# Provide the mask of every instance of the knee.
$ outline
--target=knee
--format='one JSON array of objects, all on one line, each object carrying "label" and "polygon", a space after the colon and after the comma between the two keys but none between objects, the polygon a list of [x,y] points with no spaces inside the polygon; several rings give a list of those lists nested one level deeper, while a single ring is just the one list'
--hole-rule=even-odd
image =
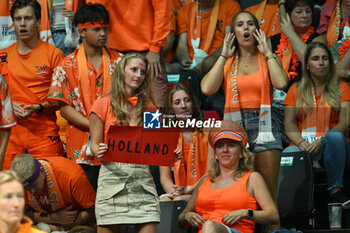
[{"label": "knee", "polygon": [[212,221],[213,220],[208,220],[204,222],[202,226],[202,233],[207,233],[216,232],[216,226],[215,228],[216,222]]},{"label": "knee", "polygon": [[327,143],[337,143],[337,144],[344,141],[345,139],[345,138],[344,134],[340,131],[335,129],[332,129],[330,130],[326,133],[324,138]]}]

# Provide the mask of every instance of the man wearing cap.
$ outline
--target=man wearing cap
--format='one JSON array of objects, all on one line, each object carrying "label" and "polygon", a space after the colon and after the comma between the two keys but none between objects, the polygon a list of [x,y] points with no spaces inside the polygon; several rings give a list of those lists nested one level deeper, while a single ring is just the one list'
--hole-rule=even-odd
[{"label": "man wearing cap", "polygon": [[78,9],[74,16],[74,22],[78,27],[80,35],[83,41],[76,51],[67,56],[63,60],[57,67],[54,72],[48,98],[49,101],[59,105],[61,114],[68,122],[66,129],[66,140],[67,158],[81,165],[85,171],[88,178],[96,191],[97,185],[98,172],[101,164],[100,160],[94,157],[90,152],[89,129],[89,116],[91,107],[95,100],[107,95],[110,92],[111,76],[119,61],[122,57],[120,54],[111,50],[105,46],[107,39],[107,31],[109,20],[109,16],[107,11],[103,5],[99,4],[85,4]]},{"label": "man wearing cap", "polygon": [[62,228],[67,230],[77,225],[87,225],[93,223],[94,217],[94,212],[95,192],[87,179],[83,170],[79,165],[73,163],[62,157],[53,157],[37,160],[32,155],[26,154],[20,154],[11,162],[11,168],[19,177],[23,181],[23,185],[25,189],[25,200],[28,208],[25,214],[35,222],[43,222],[49,224],[52,229]]},{"label": "man wearing cap", "polygon": [[200,233],[225,232],[236,233],[240,232],[249,233],[253,233],[255,228],[255,222],[262,224],[279,224],[279,219],[278,210],[267,188],[265,181],[259,173],[253,171],[254,158],[254,154],[245,148],[247,141],[247,135],[243,128],[238,124],[230,120],[223,120],[220,128],[212,128],[209,134],[208,140],[214,148],[215,164],[214,170],[209,172],[208,176],[205,180],[201,180],[200,187],[195,190],[191,199],[184,210],[179,217],[179,222],[183,227],[188,223],[197,228],[201,228]]}]

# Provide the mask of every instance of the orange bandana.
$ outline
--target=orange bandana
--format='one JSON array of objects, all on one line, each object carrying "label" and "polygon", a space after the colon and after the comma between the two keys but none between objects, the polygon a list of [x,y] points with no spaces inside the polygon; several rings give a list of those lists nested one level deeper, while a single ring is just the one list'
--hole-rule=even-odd
[{"label": "orange bandana", "polygon": [[51,166],[48,161],[41,159],[39,161],[42,167],[44,173],[46,177],[45,181],[46,187],[45,185],[41,196],[37,197],[30,193],[28,195],[29,202],[27,204],[31,206],[34,210],[43,213],[51,213],[63,208],[66,207],[60,190]]},{"label": "orange bandana", "polygon": [[[185,161],[185,156],[183,155],[180,160],[177,161],[174,166],[174,172],[175,184],[182,187],[187,187],[192,186],[206,173],[208,144],[207,141],[207,135],[204,130],[201,133],[196,130],[193,134],[189,152],[187,156],[187,161]],[[185,143],[183,140],[182,134],[180,133],[177,147],[183,152],[183,143]]]},{"label": "orange bandana", "polygon": [[129,98],[128,97],[128,101],[134,108],[137,104],[138,100],[138,96],[134,96]]},{"label": "orange bandana", "polygon": [[[255,143],[262,144],[267,142],[276,141],[272,133],[271,114],[271,104],[272,100],[271,93],[271,86],[268,73],[266,59],[261,53],[257,52],[257,59],[259,67],[259,75],[262,79],[261,96],[260,112],[259,123],[259,133]],[[239,62],[238,53],[237,55],[228,59],[225,66],[227,65],[231,67],[225,73],[230,75],[230,77],[225,78],[225,94],[226,98],[225,105],[224,120],[228,119],[236,122],[242,125],[242,120],[240,104],[238,86],[239,80],[237,79],[238,73],[238,60]]]},{"label": "orange bandana", "polygon": [[[84,106],[86,114],[86,116],[89,116],[93,101],[97,97],[96,90],[92,90],[91,87],[88,73],[88,69],[87,60],[84,47],[84,43],[82,43],[78,51],[77,61],[78,65],[81,90],[83,97]],[[102,90],[103,96],[109,95],[110,90],[110,82],[112,73],[109,69],[110,63],[109,55],[106,49],[103,46],[102,51],[103,74],[103,92]]]},{"label": "orange bandana", "polygon": [[[294,51],[292,46],[287,37],[282,33],[281,36],[280,44],[278,46],[276,51],[275,52],[280,58],[283,64],[283,67],[285,71],[286,71],[288,75],[290,80],[298,76],[298,71],[297,73],[296,68],[300,65],[300,61],[298,57]],[[309,27],[307,32],[301,37],[302,41],[306,43],[311,35],[315,32],[313,27]]]},{"label": "orange bandana", "polygon": [[81,23],[77,25],[79,29],[93,28],[98,27],[108,27],[108,25],[103,23],[104,22],[92,22],[88,21],[90,22]]},{"label": "orange bandana", "polygon": [[339,38],[340,32],[341,16],[340,5],[340,1],[338,1],[334,10],[328,27],[327,34],[328,47],[329,47],[337,42]]}]

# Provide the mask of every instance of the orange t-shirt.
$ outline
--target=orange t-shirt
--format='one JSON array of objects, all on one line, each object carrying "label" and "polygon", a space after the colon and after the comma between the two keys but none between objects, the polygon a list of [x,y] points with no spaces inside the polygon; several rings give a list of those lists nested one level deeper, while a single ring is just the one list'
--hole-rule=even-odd
[{"label": "orange t-shirt", "polygon": [[15,116],[13,110],[10,93],[7,84],[5,80],[1,75],[0,77],[0,129],[3,128],[8,128],[14,126],[16,123]]},{"label": "orange t-shirt", "polygon": [[[247,188],[247,182],[250,176],[251,172],[247,172],[235,183],[227,188],[221,189],[216,189],[212,188],[212,183],[208,177],[199,188],[197,198],[195,204],[195,208],[197,213],[203,217],[219,223],[224,224],[222,221],[222,217],[226,214],[232,211],[242,209],[247,209],[258,210],[259,208],[258,204],[256,199],[248,193]],[[233,225],[228,225],[228,227],[232,227],[241,232],[247,233],[254,232],[255,223],[252,221],[244,218]],[[198,232],[201,233],[201,230]]]},{"label": "orange t-shirt", "polygon": [[[234,15],[241,11],[241,7],[236,1],[228,0],[220,0],[218,18],[214,35],[211,46],[208,52],[209,56],[222,46],[225,36],[225,27],[230,26]],[[179,9],[177,17],[177,35],[187,32],[187,42],[189,55],[193,60],[194,53],[191,42],[190,34],[191,14],[192,8],[197,8],[197,0]],[[201,32],[199,49],[203,50],[205,43],[210,22],[211,12],[205,14],[201,14]]]},{"label": "orange t-shirt", "polygon": [[[83,169],[77,164],[71,162],[65,158],[61,157],[48,157],[44,159],[47,160],[51,166],[57,182],[59,188],[61,192],[65,207],[72,205],[72,210],[80,210],[89,208],[93,206],[95,202],[96,193],[91,185],[88,180]],[[41,206],[49,205],[45,202],[50,199],[44,195],[48,193],[48,188],[45,184],[42,193],[37,199],[39,200]],[[26,202],[29,202],[28,196],[30,191],[25,190],[25,196]]]},{"label": "orange t-shirt", "polygon": [[[296,106],[296,105],[298,98],[298,90],[295,82],[289,89],[284,102],[284,105],[289,106]],[[346,82],[342,81],[339,83],[339,87],[342,93],[342,95],[340,98],[340,102],[349,101],[350,101],[350,88],[349,86]],[[331,111],[329,128],[332,129],[333,127],[337,125],[339,118],[339,112],[336,111],[332,109]],[[298,119],[298,127],[301,132],[302,129],[302,120]],[[316,105],[319,106],[321,100],[320,96],[316,96]],[[302,115],[304,115],[304,111],[302,111]]]},{"label": "orange t-shirt", "polygon": [[[17,49],[18,43],[16,43],[5,49],[0,50],[0,54],[2,52],[7,53],[7,63],[0,63],[0,71],[8,83],[13,103],[21,103],[25,105],[44,103],[47,99],[53,70],[64,56],[64,54],[56,47],[48,43],[38,40],[38,41],[34,48],[28,53],[24,55],[19,54]],[[21,120],[16,123],[24,125],[28,127],[33,127],[32,129],[38,132],[46,132],[42,135],[57,135],[56,117],[55,112],[46,112],[48,113],[34,114],[32,115],[25,120]]]},{"label": "orange t-shirt", "polygon": [[[281,34],[280,25],[280,17],[279,13],[278,4],[266,4],[264,9],[262,18],[258,19],[259,23],[260,23],[260,27],[265,33],[267,38],[277,34]],[[259,7],[265,1],[262,1],[262,2],[256,5],[251,6],[246,9],[245,10],[252,13],[253,14],[257,17],[256,12]]]},{"label": "orange t-shirt", "polygon": [[171,7],[167,0],[160,0],[156,1],[152,0],[120,0],[116,1],[106,0],[87,0],[86,3],[99,3],[105,6],[109,13],[110,19],[108,33],[108,46],[113,49],[121,52],[134,51],[151,51],[155,53],[159,53],[161,48],[165,45],[167,35],[169,34],[171,26]]},{"label": "orange t-shirt", "polygon": [[261,100],[261,92],[262,80],[260,76],[258,75],[260,74],[257,70],[257,72],[247,75],[237,75],[238,88],[240,104],[241,109],[249,109],[251,108],[258,109],[260,108]]}]

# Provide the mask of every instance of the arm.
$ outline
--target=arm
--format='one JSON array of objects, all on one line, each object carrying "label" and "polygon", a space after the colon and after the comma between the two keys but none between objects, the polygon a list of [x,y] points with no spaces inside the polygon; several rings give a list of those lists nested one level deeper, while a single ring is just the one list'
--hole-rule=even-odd
[{"label": "arm", "polygon": [[96,114],[92,112],[90,115],[89,126],[91,137],[91,145],[90,147],[92,152],[94,156],[98,157],[102,157],[103,155],[107,150],[107,145],[103,143],[103,139],[104,125],[102,121]]},{"label": "arm", "polygon": [[187,70],[188,70],[192,63],[192,61],[190,57],[188,52],[187,37],[187,32],[183,32],[185,33],[181,33],[178,37],[178,44],[176,50],[176,56],[177,62],[178,60],[180,64],[182,69]]},{"label": "arm", "polygon": [[[278,89],[284,89],[287,85],[289,81],[288,75],[287,74],[283,68],[282,62],[280,60],[277,56],[273,54],[269,46],[264,32],[260,29],[261,30],[256,30],[253,35],[255,35],[254,36],[258,42],[258,46],[257,47],[259,51],[259,52],[263,54],[267,60],[267,64],[271,82],[274,87]],[[270,59],[269,56],[274,56]]]},{"label": "arm", "polygon": [[344,78],[349,77],[350,73],[349,69],[350,65],[350,49],[348,49],[341,59],[336,63],[336,67],[337,73],[339,77]]},{"label": "arm", "polygon": [[235,35],[232,33],[228,33],[225,37],[221,55],[220,56],[217,60],[213,67],[203,78],[201,82],[201,90],[203,94],[207,95],[211,95],[217,92],[221,85],[223,81],[224,77],[224,67],[226,62],[228,58],[232,56],[235,50],[235,46],[234,43]]},{"label": "arm", "polygon": [[302,138],[300,131],[297,125],[297,119],[296,108],[293,106],[285,106],[284,111],[284,115],[285,115],[284,119],[284,123],[285,131],[290,140],[296,145],[303,151],[307,151],[307,149],[310,143]]},{"label": "arm", "polygon": [[172,179],[171,170],[171,168],[167,166],[159,166],[160,178],[160,182],[165,192],[169,194],[173,192],[174,191],[173,187],[174,183]]},{"label": "arm", "polygon": [[53,213],[48,214],[44,213],[40,213],[33,210],[34,209],[29,209],[26,211],[26,215],[35,222],[44,222],[49,224],[53,224],[66,225],[73,224],[74,222],[77,218],[78,212],[77,210],[73,211],[71,210],[72,206],[67,207]]},{"label": "arm", "polygon": [[0,128],[0,170],[2,169],[4,157],[5,155],[6,149],[9,139],[11,132],[11,128]]},{"label": "arm", "polygon": [[83,131],[88,131],[89,129],[89,121],[85,116],[80,113],[74,108],[70,105],[68,105],[60,101],[59,101],[61,105],[60,110],[61,116],[67,120],[70,124],[79,129]]},{"label": "arm", "polygon": [[197,186],[193,193],[192,194],[190,199],[182,213],[180,215],[178,219],[178,223],[181,227],[186,228],[188,227],[188,223],[190,223],[192,226],[197,227],[201,226],[206,220],[206,219],[202,217],[195,212],[195,203],[197,198],[198,192],[198,190],[204,180],[204,178],[201,183],[197,185]]},{"label": "arm", "polygon": [[253,191],[253,195],[256,199],[262,210],[258,211],[254,211],[254,215],[252,219],[251,220],[258,223],[265,225],[270,225],[279,224],[279,216],[277,208],[270,194],[266,184],[263,178],[259,173],[255,172],[253,172],[250,177],[248,183],[248,187],[251,185]]},{"label": "arm", "polygon": [[80,225],[87,225],[92,223],[95,222],[94,213],[94,206],[86,210],[83,210],[79,212],[77,217],[75,221],[71,224],[65,225],[63,225],[63,228],[66,230],[68,230],[75,226]]},{"label": "arm", "polygon": [[[14,112],[17,118],[21,120],[26,119],[32,115],[34,113],[36,113],[41,109],[40,104],[33,104],[23,107],[23,104],[15,103],[13,103],[13,106]],[[47,102],[41,103],[42,108],[41,113],[53,112],[57,110],[59,108],[55,105],[53,105],[49,103],[46,101]]]},{"label": "arm", "polygon": [[343,101],[342,103],[341,101],[340,108],[338,124],[333,128],[345,133],[344,134],[350,131],[350,101]]}]

